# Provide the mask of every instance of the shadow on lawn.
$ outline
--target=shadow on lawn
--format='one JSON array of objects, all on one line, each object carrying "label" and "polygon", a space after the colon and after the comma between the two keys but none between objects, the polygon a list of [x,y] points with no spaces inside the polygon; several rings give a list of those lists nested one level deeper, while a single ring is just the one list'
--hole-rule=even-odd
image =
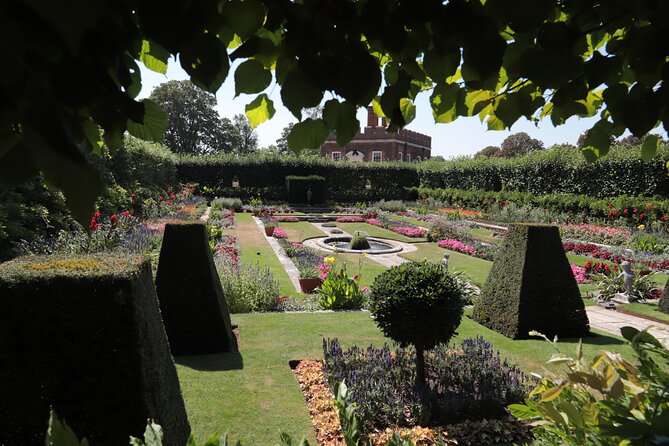
[{"label": "shadow on lawn", "polygon": [[[617,345],[628,344],[624,339],[618,338],[613,335],[609,334],[596,333],[591,331],[590,336],[582,337],[582,344],[585,345],[608,346]],[[576,345],[580,338],[560,338],[559,341],[560,344],[572,344]]]},{"label": "shadow on lawn", "polygon": [[242,370],[244,365],[242,355],[238,352],[231,352],[229,353],[225,353],[205,355],[181,356],[175,358],[175,362],[180,365],[196,370],[205,371],[217,371],[238,370]]}]

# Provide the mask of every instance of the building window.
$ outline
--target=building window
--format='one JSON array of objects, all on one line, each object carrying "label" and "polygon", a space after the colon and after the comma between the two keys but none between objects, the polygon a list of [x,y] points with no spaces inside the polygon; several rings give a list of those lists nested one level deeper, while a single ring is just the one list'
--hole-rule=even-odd
[{"label": "building window", "polygon": [[372,161],[375,162],[381,162],[383,153],[382,151],[373,151],[372,154]]},{"label": "building window", "polygon": [[399,153],[399,157],[398,159],[399,161],[403,161],[403,153],[401,152]]},{"label": "building window", "polygon": [[409,153],[407,153],[406,157],[406,161],[409,162],[411,161],[411,154]]},{"label": "building window", "polygon": [[339,151],[336,151],[332,152],[332,160],[335,161],[339,161],[341,158],[341,152]]}]

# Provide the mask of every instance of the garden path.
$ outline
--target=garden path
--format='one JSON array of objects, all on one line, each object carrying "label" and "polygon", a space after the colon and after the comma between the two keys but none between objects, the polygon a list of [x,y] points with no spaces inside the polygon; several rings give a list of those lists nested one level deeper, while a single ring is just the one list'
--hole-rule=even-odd
[{"label": "garden path", "polygon": [[[279,261],[285,270],[295,288],[298,293],[302,293],[299,281],[299,272],[297,268],[290,258],[286,255],[279,245],[277,239],[271,236],[264,235],[267,241],[275,253]],[[264,226],[261,220],[257,217],[252,217],[258,226],[262,234],[265,234]]]},{"label": "garden path", "polygon": [[[410,261],[399,256],[395,253],[390,254],[377,254],[369,255],[368,258],[388,268]],[[312,224],[320,230],[327,234],[331,234],[330,231],[335,228],[322,227],[322,223],[312,222]],[[412,244],[402,243],[403,249],[403,253],[415,251],[418,249]],[[315,239],[311,239],[311,244],[309,239],[304,242],[309,246],[319,249],[315,243]],[[335,234],[338,236],[346,236],[350,237],[352,236],[343,230],[341,234]]]},{"label": "garden path", "polygon": [[639,330],[642,330],[651,327],[648,331],[665,345],[669,347],[669,329],[661,324],[649,320],[603,308],[596,306],[590,306],[586,308],[591,327],[595,328],[620,336],[620,328],[627,326],[631,326]]}]

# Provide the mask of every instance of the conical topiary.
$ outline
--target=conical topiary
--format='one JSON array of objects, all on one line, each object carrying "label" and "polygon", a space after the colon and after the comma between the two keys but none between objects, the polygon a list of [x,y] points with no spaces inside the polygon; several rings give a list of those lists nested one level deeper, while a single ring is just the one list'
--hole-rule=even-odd
[{"label": "conical topiary", "polygon": [[182,446],[188,441],[190,430],[176,370],[162,322],[148,258],[114,254],[98,254],[87,256],[26,256],[0,265],[0,445],[44,445],[50,407],[80,435],[93,445],[114,446],[128,443],[128,435],[142,438],[148,417],[163,426],[165,446]]},{"label": "conical topiary", "polygon": [[529,338],[529,331],[535,330],[548,336],[571,337],[579,337],[589,335],[589,324],[583,301],[563,248],[558,228],[554,226],[529,224],[514,224],[509,227],[508,234],[495,258],[492,269],[483,288],[482,293],[474,309],[473,318],[478,322],[513,339]]},{"label": "conical topiary", "polygon": [[229,311],[215,266],[208,240],[206,225],[202,222],[183,221],[166,224],[159,260],[156,281],[156,289],[171,350],[174,355],[201,354],[236,351],[236,339],[233,333]]},{"label": "conical topiary", "polygon": [[669,314],[669,279],[668,279],[666,284],[665,285],[663,293],[660,298],[658,304],[658,310],[664,313]]}]

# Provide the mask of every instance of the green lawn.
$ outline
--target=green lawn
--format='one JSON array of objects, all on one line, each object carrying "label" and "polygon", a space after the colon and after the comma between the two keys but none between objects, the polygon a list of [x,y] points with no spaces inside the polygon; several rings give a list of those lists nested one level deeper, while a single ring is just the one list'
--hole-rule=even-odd
[{"label": "green lawn", "polygon": [[311,223],[304,221],[299,222],[280,222],[279,226],[286,231],[288,235],[287,239],[294,242],[301,242],[308,238],[321,237],[327,234],[324,233]]},{"label": "green lawn", "polygon": [[[346,263],[347,273],[350,277],[360,273],[361,275],[361,281],[359,285],[369,287],[377,276],[388,269],[386,267],[372,260],[373,256],[369,256],[365,257],[358,254],[352,254],[336,253],[337,265],[339,268],[344,261]],[[360,262],[362,262],[362,267],[359,269]]]},{"label": "green lawn", "polygon": [[[240,325],[240,354],[231,353],[201,356],[176,357],[176,362],[184,398],[193,433],[202,441],[215,433],[229,432],[231,438],[248,445],[277,445],[279,431],[286,431],[295,438],[305,436],[314,444],[314,436],[306,406],[298,385],[288,365],[288,361],[293,359],[322,358],[322,337],[338,337],[344,346],[382,344],[385,340],[366,312],[340,312],[334,313],[291,314],[241,314],[232,316],[233,323]],[[543,372],[546,360],[554,353],[552,346],[541,340],[512,341],[464,317],[459,330],[458,339],[481,335],[506,357],[520,365],[527,372]],[[604,349],[620,352],[629,358],[631,349],[616,337],[601,334],[584,339],[584,354],[589,358]],[[564,354],[574,355],[576,339],[560,341],[560,349]],[[551,370],[562,370],[554,366]]]},{"label": "green lawn", "polygon": [[282,295],[289,295],[294,296],[298,294],[288,275],[276,256],[261,230],[256,224],[251,213],[238,213],[236,216],[236,229],[233,231],[237,238],[240,248],[240,260],[245,264],[254,264],[258,263],[269,268],[275,280],[279,281]]},{"label": "green lawn", "polygon": [[425,227],[427,227],[426,228],[430,226],[428,222],[423,221],[413,218],[395,214],[392,214],[394,215],[388,217],[394,220],[402,221],[414,224],[418,226]]},{"label": "green lawn", "polygon": [[409,243],[413,243],[426,241],[426,238],[415,238],[407,237],[384,228],[379,227],[366,223],[345,223],[337,222],[336,225],[343,230],[353,235],[355,231],[364,231],[368,236],[373,237],[384,238]]},{"label": "green lawn", "polygon": [[470,229],[473,238],[477,239],[484,242],[493,244],[497,244],[501,243],[502,239],[498,237],[493,237],[493,230],[478,227]]},{"label": "green lawn", "polygon": [[620,308],[624,309],[624,310],[638,314],[642,316],[649,316],[653,318],[658,319],[665,321],[669,324],[669,314],[664,313],[659,311],[657,303],[631,303],[629,304],[624,304],[620,305]]}]

